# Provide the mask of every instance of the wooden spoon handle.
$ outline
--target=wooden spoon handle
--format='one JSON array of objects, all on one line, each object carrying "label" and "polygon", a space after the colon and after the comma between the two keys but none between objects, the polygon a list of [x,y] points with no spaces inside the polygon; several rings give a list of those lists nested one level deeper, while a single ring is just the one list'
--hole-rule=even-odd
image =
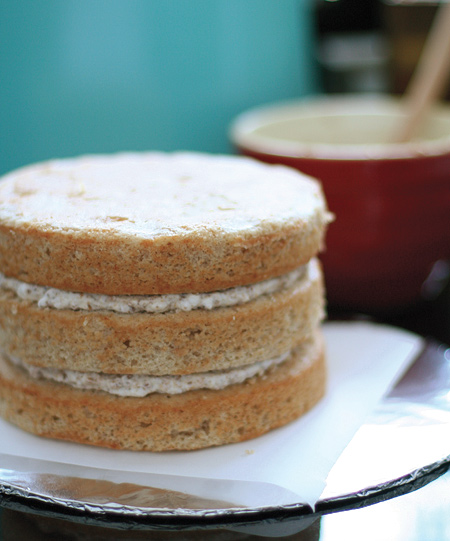
[{"label": "wooden spoon handle", "polygon": [[430,32],[423,49],[417,66],[405,93],[404,102],[404,111],[406,116],[396,136],[396,142],[405,142],[410,140],[416,133],[426,113],[434,101],[440,97],[447,81],[450,68],[450,1],[444,1],[438,9]]}]

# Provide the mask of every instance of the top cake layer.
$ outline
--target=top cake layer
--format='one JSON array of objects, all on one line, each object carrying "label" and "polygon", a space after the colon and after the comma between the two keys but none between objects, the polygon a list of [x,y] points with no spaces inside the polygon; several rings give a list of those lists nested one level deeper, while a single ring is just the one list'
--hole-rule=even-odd
[{"label": "top cake layer", "polygon": [[0,270],[6,275],[26,282],[68,290],[113,295],[206,292],[253,283],[283,274],[305,263],[319,251],[329,217],[319,183],[289,168],[263,164],[247,158],[189,153],[126,153],[107,156],[91,156],[47,162],[23,168],[4,176],[0,185]]}]

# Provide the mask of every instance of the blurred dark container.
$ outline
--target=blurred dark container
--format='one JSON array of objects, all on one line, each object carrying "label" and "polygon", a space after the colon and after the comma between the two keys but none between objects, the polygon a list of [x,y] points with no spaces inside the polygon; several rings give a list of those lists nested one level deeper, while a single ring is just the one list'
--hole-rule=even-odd
[{"label": "blurred dark container", "polygon": [[[428,0],[383,0],[381,14],[383,31],[386,37],[386,42],[389,52],[388,70],[389,92],[396,94],[402,94],[406,88],[420,57],[426,38],[431,27],[440,2]],[[450,99],[450,88],[445,95],[445,99]]]},{"label": "blurred dark container", "polygon": [[322,90],[327,93],[358,92],[383,92],[387,90],[387,67],[388,53],[382,28],[381,7],[380,0],[315,0],[315,28],[318,45],[316,55],[321,76]]}]

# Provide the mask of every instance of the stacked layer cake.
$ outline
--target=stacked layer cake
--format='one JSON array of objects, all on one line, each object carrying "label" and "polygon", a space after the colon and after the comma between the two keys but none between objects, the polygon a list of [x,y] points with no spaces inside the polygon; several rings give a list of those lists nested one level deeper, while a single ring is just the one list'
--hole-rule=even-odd
[{"label": "stacked layer cake", "polygon": [[318,182],[286,167],[266,165],[246,158],[188,153],[130,153],[53,161],[26,167],[3,177],[0,187],[0,411],[4,418],[30,432],[48,437],[114,448],[152,451],[193,449],[250,439],[292,421],[311,408],[325,393],[326,366],[320,327],[324,311],[324,291],[321,270],[316,256],[322,247],[329,214]]}]

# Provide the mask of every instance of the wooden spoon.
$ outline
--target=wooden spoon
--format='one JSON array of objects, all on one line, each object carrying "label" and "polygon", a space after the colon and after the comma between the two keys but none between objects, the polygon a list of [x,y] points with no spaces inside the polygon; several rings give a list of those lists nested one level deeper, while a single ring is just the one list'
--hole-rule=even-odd
[{"label": "wooden spoon", "polygon": [[442,1],[437,12],[430,31],[424,46],[416,68],[403,98],[403,104],[405,116],[395,136],[395,143],[407,142],[416,134],[426,114],[435,101],[439,99],[445,88],[450,69],[450,1]]}]

